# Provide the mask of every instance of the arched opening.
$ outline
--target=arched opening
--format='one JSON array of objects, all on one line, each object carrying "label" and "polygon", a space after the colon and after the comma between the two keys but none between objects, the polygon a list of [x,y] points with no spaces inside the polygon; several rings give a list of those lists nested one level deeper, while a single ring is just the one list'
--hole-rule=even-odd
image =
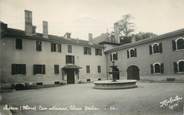
[{"label": "arched opening", "polygon": [[182,60],[178,62],[179,73],[180,72],[184,72],[184,61]]},{"label": "arched opening", "polygon": [[139,68],[137,66],[133,65],[131,67],[130,65],[127,69],[127,79],[129,79],[140,80],[139,72]]},{"label": "arched opening", "polygon": [[184,38],[179,38],[181,39],[177,39],[176,43],[177,45],[177,49],[184,49]]}]

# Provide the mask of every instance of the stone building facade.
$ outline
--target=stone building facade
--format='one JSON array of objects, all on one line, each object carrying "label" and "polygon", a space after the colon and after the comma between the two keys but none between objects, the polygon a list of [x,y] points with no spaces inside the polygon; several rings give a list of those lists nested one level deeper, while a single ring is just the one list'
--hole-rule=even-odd
[{"label": "stone building facade", "polygon": [[104,39],[101,39],[99,35],[95,40],[90,32],[89,37],[89,41],[71,38],[71,34],[67,32],[64,36],[48,35],[48,25],[47,21],[43,21],[43,33],[36,33],[36,27],[32,23],[32,12],[25,10],[25,31],[11,28],[8,28],[7,24],[2,22],[0,24],[0,77],[2,83],[20,84],[24,84],[28,83],[33,84],[57,84],[62,82],[70,84],[82,82],[89,82],[99,80],[113,79],[110,74],[112,62],[114,62],[117,66],[116,71],[119,71],[119,75],[118,79],[125,79],[148,80],[156,81],[177,80],[184,80],[184,29],[182,29],[164,34],[156,37],[121,45],[119,43],[120,41],[118,37],[114,37],[114,39],[108,39],[109,35],[102,35]]},{"label": "stone building facade", "polygon": [[[109,50],[105,52],[108,58],[107,67],[111,65],[113,60],[117,66],[120,73],[120,79],[129,79],[146,80],[161,81],[165,81],[170,79],[174,79],[180,81],[180,80],[184,80],[184,29],[180,29],[180,30],[175,31],[164,34],[157,37],[139,41],[130,43],[125,45],[118,46]],[[111,71],[109,67],[107,71]],[[115,59],[112,58],[115,57]]]},{"label": "stone building facade", "polygon": [[[1,63],[0,72],[1,82],[6,82],[14,84],[23,83],[48,84],[63,82],[67,83],[90,82],[95,80],[102,79],[106,78],[106,61],[105,56],[103,52],[103,46],[101,45],[95,44],[90,41],[81,40],[72,38],[71,37],[70,33],[66,33],[65,36],[61,37],[53,35],[48,34],[48,25],[46,21],[43,22],[43,33],[36,33],[36,27],[32,25],[32,11],[25,11],[25,31],[16,29],[8,28],[6,23],[1,22],[1,30],[0,47],[1,53],[0,57]],[[89,37],[92,37],[91,33]]]}]

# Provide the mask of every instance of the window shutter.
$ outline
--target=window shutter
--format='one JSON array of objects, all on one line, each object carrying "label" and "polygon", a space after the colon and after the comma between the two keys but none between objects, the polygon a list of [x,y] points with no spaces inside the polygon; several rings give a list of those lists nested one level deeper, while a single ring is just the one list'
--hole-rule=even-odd
[{"label": "window shutter", "polygon": [[129,58],[129,50],[127,50],[127,58]]},{"label": "window shutter", "polygon": [[134,52],[136,58],[137,56],[137,51],[135,47]]},{"label": "window shutter", "polygon": [[177,73],[178,71],[177,67],[177,63],[175,61],[173,64],[174,69],[174,73]]},{"label": "window shutter", "polygon": [[33,65],[33,73],[35,76],[36,72],[36,65]]},{"label": "window shutter", "polygon": [[152,47],[153,46],[149,45],[150,56],[152,53]]},{"label": "window shutter", "polygon": [[112,54],[110,54],[110,61],[112,61]]},{"label": "window shutter", "polygon": [[161,54],[163,50],[162,47],[162,43],[159,44],[160,52]]},{"label": "window shutter", "polygon": [[175,40],[172,40],[172,46],[174,52],[176,49],[176,45]]},{"label": "window shutter", "polygon": [[43,70],[43,74],[45,74],[45,65],[41,66],[44,68],[42,68]]},{"label": "window shutter", "polygon": [[153,74],[153,65],[152,64],[150,65],[151,69],[151,74]]},{"label": "window shutter", "polygon": [[13,76],[15,73],[15,71],[16,65],[14,64],[13,63],[11,67],[12,70],[11,71]]},{"label": "window shutter", "polygon": [[161,67],[161,72],[163,75],[164,71],[164,64],[162,62]]},{"label": "window shutter", "polygon": [[22,73],[21,71],[22,74],[26,74],[26,64],[23,64],[21,69]]}]

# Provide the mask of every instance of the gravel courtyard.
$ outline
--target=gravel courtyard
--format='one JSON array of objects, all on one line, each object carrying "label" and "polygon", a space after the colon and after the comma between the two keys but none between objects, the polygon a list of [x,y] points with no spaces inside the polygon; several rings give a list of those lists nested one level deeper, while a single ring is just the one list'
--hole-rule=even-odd
[{"label": "gravel courtyard", "polygon": [[[93,89],[93,84],[80,84],[66,85],[58,87],[39,89],[33,90],[15,91],[8,93],[2,93],[3,104],[7,104],[13,106],[19,107],[24,105],[28,105],[33,108],[36,107],[36,110],[32,110],[12,111],[16,115],[184,115],[183,111],[184,99],[179,100],[177,101],[178,105],[177,105],[172,109],[167,106],[164,108],[160,108],[160,102],[169,98],[172,97],[174,98],[175,96],[184,97],[184,83],[144,83],[138,82],[138,88],[129,89],[113,90],[101,90]],[[60,110],[48,110],[49,108],[53,108],[55,105],[55,108],[60,108]],[[175,105],[171,101],[170,106]]]}]

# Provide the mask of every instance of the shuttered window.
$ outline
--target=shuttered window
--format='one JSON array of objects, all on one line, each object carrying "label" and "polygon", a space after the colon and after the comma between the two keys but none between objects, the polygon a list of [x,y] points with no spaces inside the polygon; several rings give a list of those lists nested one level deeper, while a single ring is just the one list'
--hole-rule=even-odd
[{"label": "shuttered window", "polygon": [[55,74],[59,74],[59,65],[54,65],[54,72]]},{"label": "shuttered window", "polygon": [[91,48],[89,47],[84,47],[84,54],[87,55],[91,55]]},{"label": "shuttered window", "polygon": [[95,49],[95,55],[99,55],[102,56],[102,49]]},{"label": "shuttered window", "polygon": [[42,42],[40,41],[36,41],[36,51],[42,51]]},{"label": "shuttered window", "polygon": [[68,53],[72,53],[72,45],[68,45],[67,48],[68,46]]},{"label": "shuttered window", "polygon": [[36,74],[45,74],[45,65],[38,64],[34,64],[33,67],[33,72],[34,76]]},{"label": "shuttered window", "polygon": [[22,49],[22,39],[16,39],[16,43],[15,46],[16,44],[16,49]]},{"label": "shuttered window", "polygon": [[101,73],[101,66],[97,66],[98,73]]},{"label": "shuttered window", "polygon": [[155,43],[151,45],[149,45],[149,51],[150,55],[154,53],[162,53],[163,49],[162,47],[162,43]]},{"label": "shuttered window", "polygon": [[66,64],[75,64],[75,57],[71,55],[66,55]]},{"label": "shuttered window", "polygon": [[127,58],[133,57],[137,57],[137,49],[136,48],[132,48],[128,50],[127,51]]},{"label": "shuttered window", "polygon": [[86,73],[90,73],[90,66],[88,64],[86,67]]},{"label": "shuttered window", "polygon": [[11,71],[12,75],[19,74],[26,74],[26,64],[12,64],[11,67],[12,68]]},{"label": "shuttered window", "polygon": [[164,71],[164,64],[163,63],[159,64],[161,63],[154,63],[156,64],[151,64],[150,70],[151,68],[151,74],[156,73],[162,73],[163,75]]}]

